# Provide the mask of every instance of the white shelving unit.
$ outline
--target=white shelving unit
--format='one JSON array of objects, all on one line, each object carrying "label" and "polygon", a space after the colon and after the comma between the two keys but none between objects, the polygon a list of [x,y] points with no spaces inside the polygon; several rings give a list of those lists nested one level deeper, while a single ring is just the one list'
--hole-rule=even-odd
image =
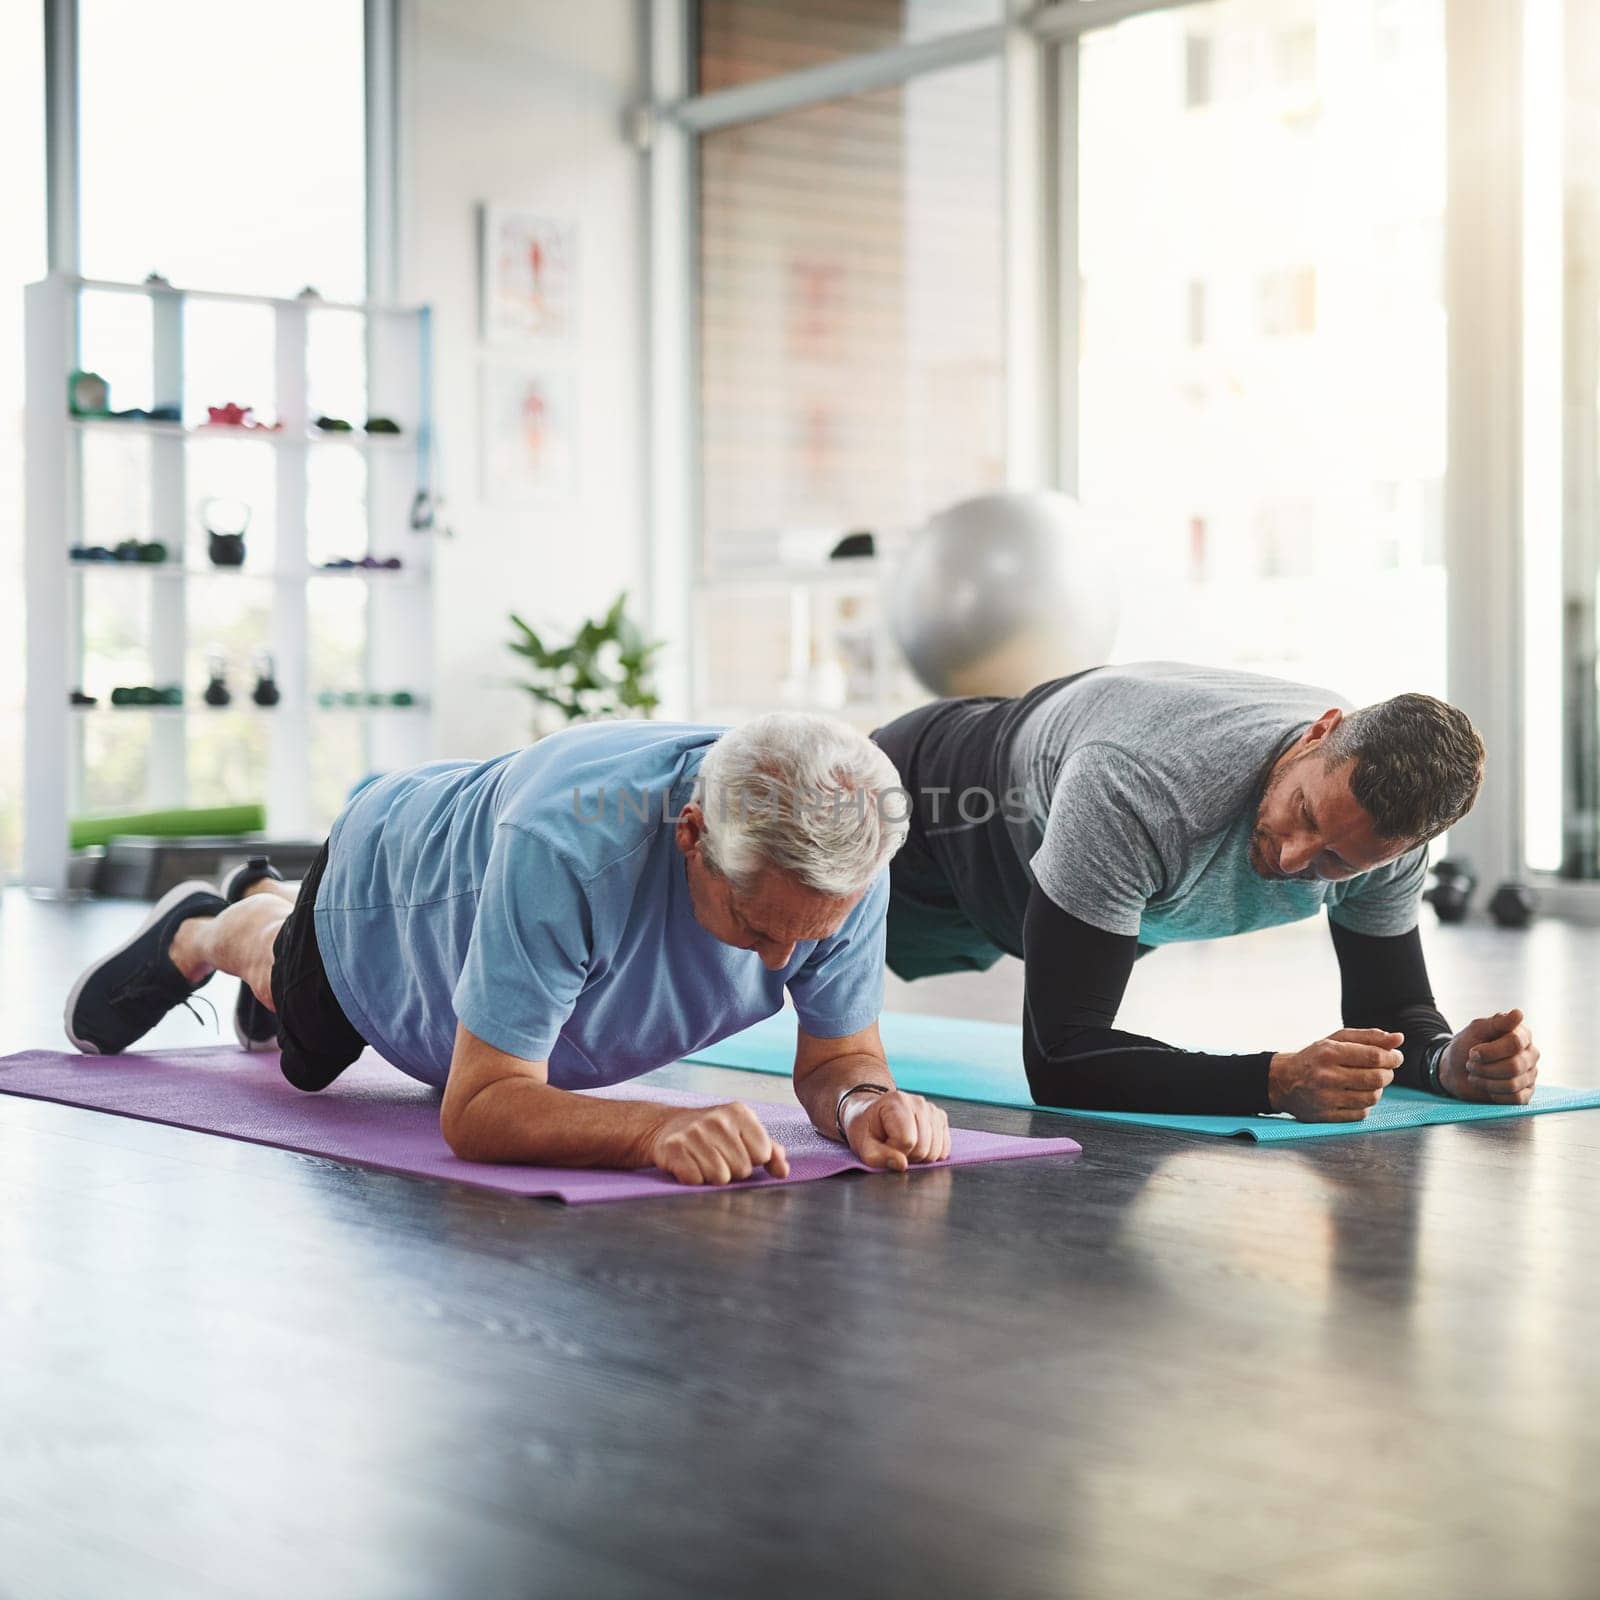
[{"label": "white shelving unit", "polygon": [[[26,288],[26,575],[28,624],[24,879],[35,892],[63,894],[69,885],[68,819],[84,808],[84,735],[92,718],[148,719],[150,746],[144,808],[189,804],[188,733],[195,719],[244,713],[270,721],[269,760],[260,782],[270,831],[281,837],[302,837],[326,821],[311,814],[309,751],[315,719],[339,716],[359,743],[362,770],[377,770],[425,760],[433,751],[432,535],[411,530],[411,510],[417,493],[434,491],[429,308],[264,297],[54,274]],[[73,417],[68,404],[69,375],[95,363],[81,342],[83,296],[90,294],[142,295],[150,304],[152,407],[176,407],[185,419],[239,395],[184,395],[186,307],[199,301],[269,308],[272,315],[275,430],[250,430],[135,419]],[[214,568],[191,531],[190,453],[240,438],[273,452],[275,521],[271,567]],[[195,579],[263,584],[270,597],[270,649],[282,698],[275,708],[255,707],[247,683],[234,682],[234,704],[222,713],[199,701],[189,665]],[[70,692],[85,682],[84,608],[86,584],[150,579],[147,684],[185,684],[183,707],[73,707]],[[145,439],[149,462],[146,530],[133,536],[165,543],[170,559],[161,564],[72,561],[69,550],[83,542],[85,440],[99,434]],[[314,318],[329,311],[363,318],[367,414],[394,419],[399,435],[324,433],[313,428],[308,395],[308,338]],[[365,548],[341,553],[401,558],[402,569],[325,569],[312,563],[308,543],[309,464],[314,451],[357,451],[366,460]],[[363,682],[319,685],[309,681],[309,595],[312,583],[365,583],[368,593]],[[413,692],[413,707],[320,707],[315,696],[323,688]]]}]

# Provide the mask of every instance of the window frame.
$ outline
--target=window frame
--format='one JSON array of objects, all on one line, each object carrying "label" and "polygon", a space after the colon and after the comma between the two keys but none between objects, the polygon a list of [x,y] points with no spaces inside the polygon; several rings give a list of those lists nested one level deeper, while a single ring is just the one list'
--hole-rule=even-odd
[{"label": "window frame", "polygon": [[[1003,65],[1007,480],[1015,485],[1046,484],[1072,493],[1078,482],[1077,160],[1079,42],[1084,35],[1133,17],[1186,7],[1203,0],[1060,0],[1037,9],[1008,0],[996,25],[872,53],[700,97],[692,96],[693,0],[656,0],[646,148],[652,173],[651,385],[653,616],[669,638],[686,639],[697,542],[693,277],[697,221],[693,190],[694,140],[711,129],[906,80],[955,63],[999,56]],[[1487,883],[1524,876],[1522,706],[1523,376],[1522,270],[1523,42],[1531,0],[1445,0],[1447,201],[1444,247],[1449,448],[1445,475],[1448,693],[1475,719],[1492,754],[1480,804],[1452,833],[1452,847],[1474,856]],[[1551,910],[1600,922],[1600,887],[1536,875]],[[675,704],[688,711],[693,690],[685,651],[678,654]],[[657,186],[656,169],[676,166],[673,184]]]},{"label": "window frame", "polygon": [[[402,61],[407,42],[405,0],[364,0],[365,201],[366,300],[386,301],[400,298],[402,217]],[[45,0],[47,271],[76,277],[81,272],[81,216],[79,84],[80,0]]]}]

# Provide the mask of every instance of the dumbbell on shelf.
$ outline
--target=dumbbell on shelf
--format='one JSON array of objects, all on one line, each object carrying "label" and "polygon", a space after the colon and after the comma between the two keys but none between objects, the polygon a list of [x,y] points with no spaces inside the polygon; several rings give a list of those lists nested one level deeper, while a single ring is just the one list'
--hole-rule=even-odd
[{"label": "dumbbell on shelf", "polygon": [[114,707],[125,708],[177,707],[183,705],[183,691],[180,685],[170,684],[162,686],[139,685],[113,687],[110,696],[111,703]]}]

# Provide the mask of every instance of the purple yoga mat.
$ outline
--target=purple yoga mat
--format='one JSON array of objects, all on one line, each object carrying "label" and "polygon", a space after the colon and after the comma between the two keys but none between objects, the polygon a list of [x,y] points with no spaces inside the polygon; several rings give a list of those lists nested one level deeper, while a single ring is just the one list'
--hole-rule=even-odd
[{"label": "purple yoga mat", "polygon": [[[233,1047],[204,1047],[106,1057],[38,1050],[0,1058],[0,1093],[52,1101],[191,1129],[404,1174],[439,1178],[480,1188],[576,1203],[718,1191],[679,1184],[652,1168],[637,1173],[467,1163],[452,1155],[439,1133],[437,1093],[393,1070],[370,1050],[329,1089],[310,1096],[294,1089],[281,1078],[275,1054],[252,1054]],[[790,1158],[790,1176],[780,1180],[764,1173],[733,1187],[750,1188],[800,1182],[864,1168],[847,1150],[817,1134],[798,1105],[750,1102]],[[1077,1154],[1081,1147],[1069,1138],[1027,1138],[952,1128],[952,1153],[946,1166],[1024,1157]],[[682,1106],[716,1104],[718,1098],[634,1083],[591,1093]]]}]

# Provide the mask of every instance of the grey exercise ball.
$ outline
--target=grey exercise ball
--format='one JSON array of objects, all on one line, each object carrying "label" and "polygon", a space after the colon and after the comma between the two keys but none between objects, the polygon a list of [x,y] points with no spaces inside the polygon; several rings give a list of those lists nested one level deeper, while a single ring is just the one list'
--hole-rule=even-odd
[{"label": "grey exercise ball", "polygon": [[936,515],[917,532],[887,587],[886,602],[892,632],[921,683],[939,695],[1019,694],[1048,679],[1099,665],[1108,659],[1118,622],[1119,600],[1107,538],[1072,498],[1058,492],[998,492],[963,501]]}]

